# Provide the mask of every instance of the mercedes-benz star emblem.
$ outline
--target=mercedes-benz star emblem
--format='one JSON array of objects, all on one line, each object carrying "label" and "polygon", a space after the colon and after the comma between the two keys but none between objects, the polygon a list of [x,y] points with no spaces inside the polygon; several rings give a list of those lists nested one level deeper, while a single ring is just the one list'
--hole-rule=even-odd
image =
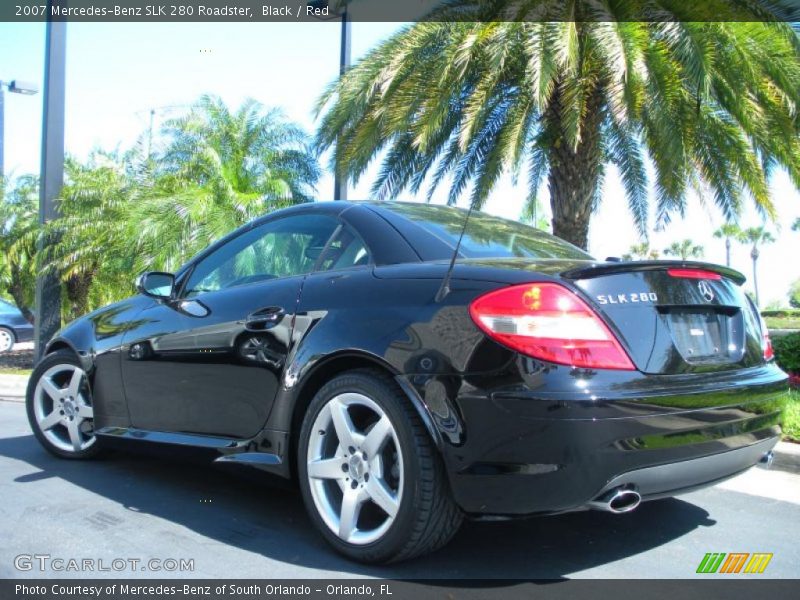
[{"label": "mercedes-benz star emblem", "polygon": [[708,282],[702,280],[698,282],[698,288],[702,296],[707,302],[711,302],[715,296],[713,290]]}]

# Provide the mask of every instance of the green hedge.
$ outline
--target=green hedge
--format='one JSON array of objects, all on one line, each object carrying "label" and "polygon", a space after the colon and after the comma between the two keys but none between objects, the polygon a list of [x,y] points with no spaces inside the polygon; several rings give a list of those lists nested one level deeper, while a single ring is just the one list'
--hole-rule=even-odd
[{"label": "green hedge", "polygon": [[800,309],[778,309],[776,310],[767,310],[761,311],[761,315],[766,318],[766,317],[783,318],[800,318]]},{"label": "green hedge", "polygon": [[777,363],[784,371],[795,373],[800,373],[800,333],[794,333],[787,335],[773,338],[772,342]]}]

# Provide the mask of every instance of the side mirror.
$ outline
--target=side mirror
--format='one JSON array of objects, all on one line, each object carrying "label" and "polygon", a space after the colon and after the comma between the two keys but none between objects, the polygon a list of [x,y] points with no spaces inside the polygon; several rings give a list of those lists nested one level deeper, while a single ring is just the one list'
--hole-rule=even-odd
[{"label": "side mirror", "polygon": [[136,281],[136,287],[139,292],[148,296],[159,299],[168,299],[172,297],[175,282],[175,278],[173,274],[162,272],[146,272],[139,276]]}]

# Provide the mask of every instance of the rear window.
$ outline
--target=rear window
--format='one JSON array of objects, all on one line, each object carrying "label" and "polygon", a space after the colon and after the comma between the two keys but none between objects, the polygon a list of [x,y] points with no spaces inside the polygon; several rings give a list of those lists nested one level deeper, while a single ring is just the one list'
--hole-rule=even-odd
[{"label": "rear window", "polygon": [[[507,257],[573,259],[585,260],[593,258],[582,250],[556,237],[527,225],[473,211],[460,248],[460,255],[465,258],[503,258]],[[389,203],[386,208],[410,220],[415,224],[438,238],[453,249],[456,245],[467,213],[466,210],[448,207],[423,204]]]}]

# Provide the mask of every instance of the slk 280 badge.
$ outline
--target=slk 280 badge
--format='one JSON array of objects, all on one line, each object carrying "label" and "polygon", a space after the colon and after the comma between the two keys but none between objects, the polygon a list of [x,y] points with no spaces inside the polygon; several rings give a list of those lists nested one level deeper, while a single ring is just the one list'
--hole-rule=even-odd
[{"label": "slk 280 badge", "polygon": [[620,294],[598,295],[596,296],[598,303],[602,305],[611,304],[640,303],[654,303],[658,301],[657,293],[647,292],[642,292],[640,293]]}]

